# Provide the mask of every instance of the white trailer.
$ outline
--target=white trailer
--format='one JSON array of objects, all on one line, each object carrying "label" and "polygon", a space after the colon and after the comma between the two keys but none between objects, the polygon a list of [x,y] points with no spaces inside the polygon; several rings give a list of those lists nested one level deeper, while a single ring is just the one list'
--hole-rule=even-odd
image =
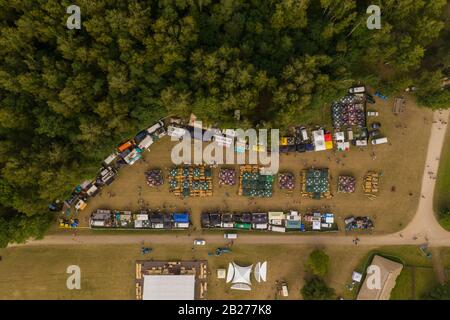
[{"label": "white trailer", "polygon": [[371,141],[372,145],[375,145],[387,143],[388,141],[387,137],[381,137],[383,138],[374,139]]},{"label": "white trailer", "polygon": [[284,227],[272,225],[269,226],[269,231],[278,232],[284,232],[282,233],[286,232],[286,228]]},{"label": "white trailer", "polygon": [[176,222],[174,226],[175,226],[175,228],[181,229],[185,229],[189,228],[189,223],[180,222]]},{"label": "white trailer", "polygon": [[366,89],[365,86],[356,86],[358,87],[353,87],[348,90],[349,93],[352,94],[356,94],[365,93]]},{"label": "white trailer", "polygon": [[164,125],[163,121],[159,121],[147,129],[148,134],[151,135],[157,131],[159,129],[164,127]]}]

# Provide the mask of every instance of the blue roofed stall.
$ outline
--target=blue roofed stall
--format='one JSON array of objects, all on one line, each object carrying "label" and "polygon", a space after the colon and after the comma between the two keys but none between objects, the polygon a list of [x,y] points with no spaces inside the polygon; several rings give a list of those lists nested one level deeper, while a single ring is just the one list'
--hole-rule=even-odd
[{"label": "blue roofed stall", "polygon": [[187,213],[173,213],[172,215],[175,223],[189,223],[189,214]]}]

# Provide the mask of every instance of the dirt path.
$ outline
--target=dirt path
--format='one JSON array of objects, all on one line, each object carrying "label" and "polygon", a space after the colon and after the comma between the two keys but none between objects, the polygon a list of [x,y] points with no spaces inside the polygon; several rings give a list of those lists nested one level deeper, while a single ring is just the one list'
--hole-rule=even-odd
[{"label": "dirt path", "polygon": [[[448,122],[450,110],[444,111],[434,111],[433,116],[433,123],[427,151],[426,164],[423,174],[421,192],[422,196],[420,199],[416,214],[410,223],[402,231],[388,235],[374,236],[359,236],[360,240],[358,244],[363,246],[408,245],[418,245],[426,242],[431,247],[450,247],[450,233],[441,228],[436,219],[433,207],[433,198],[436,182],[435,178],[437,172],[441,153],[448,124],[442,124],[440,120]],[[141,234],[137,233],[132,235],[80,235],[74,239],[69,235],[50,235],[41,240],[28,241],[25,245],[100,244],[135,244],[143,241],[147,243],[178,244],[190,242],[197,237],[212,243],[225,243],[222,233],[205,235],[194,233],[190,236],[169,234],[160,235],[150,234]],[[323,245],[354,245],[352,241],[355,236],[346,236],[341,234],[315,235],[263,235],[241,234],[236,242],[244,244],[300,244]]]}]

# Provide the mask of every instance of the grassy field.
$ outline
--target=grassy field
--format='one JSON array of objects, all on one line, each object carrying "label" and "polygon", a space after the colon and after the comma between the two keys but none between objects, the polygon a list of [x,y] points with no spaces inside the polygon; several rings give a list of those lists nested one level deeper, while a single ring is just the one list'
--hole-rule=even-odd
[{"label": "grassy field", "polygon": [[[152,146],[150,152],[144,152],[144,160],[121,170],[118,177],[113,184],[103,189],[101,193],[89,202],[87,209],[80,213],[80,226],[87,226],[90,213],[99,208],[138,210],[142,207],[171,210],[189,210],[192,214],[193,232],[198,232],[200,228],[200,213],[207,210],[248,211],[290,209],[296,209],[302,211],[312,208],[332,210],[337,216],[339,227],[343,230],[343,218],[349,215],[368,215],[374,220],[376,233],[388,233],[402,229],[415,213],[418,202],[425,158],[425,151],[429,136],[432,115],[431,110],[417,107],[412,98],[408,97],[406,110],[403,114],[396,116],[391,113],[392,99],[385,102],[378,99],[375,106],[370,105],[368,109],[380,112],[379,118],[370,118],[369,124],[373,121],[381,121],[383,134],[389,137],[390,144],[375,146],[369,145],[363,152],[354,148],[347,153],[320,152],[287,154],[280,155],[280,171],[291,171],[296,177],[295,193],[290,196],[281,191],[276,182],[273,197],[264,199],[251,199],[237,195],[238,187],[218,186],[218,169],[214,170],[214,193],[213,197],[180,199],[169,193],[167,180],[161,188],[150,188],[146,185],[144,171],[153,168],[161,168],[166,176],[172,164],[170,156],[173,144],[167,137]],[[311,200],[300,197],[300,170],[311,167],[329,167],[331,175],[331,190],[334,196],[331,200]],[[369,169],[383,172],[379,197],[372,202],[362,192],[362,178]],[[338,176],[342,174],[351,174],[357,178],[357,191],[353,194],[340,194],[336,193]],[[376,153],[376,159],[372,159],[372,152]],[[390,190],[395,186],[395,192]]]},{"label": "grassy field", "polygon": [[406,266],[402,271],[400,275],[397,279],[397,283],[391,294],[391,300],[419,300],[423,298],[425,294],[426,294],[435,287],[438,283],[435,277],[435,273],[431,267],[412,267]]},{"label": "grassy field", "polygon": [[[0,299],[134,299],[135,260],[140,259],[171,260],[204,259],[208,260],[209,269],[208,290],[208,299],[276,299],[275,280],[286,280],[289,286],[289,299],[301,299],[300,289],[303,285],[304,265],[307,256],[313,248],[297,246],[235,246],[232,253],[217,257],[210,257],[207,253],[215,248],[207,247],[193,249],[189,246],[152,246],[154,252],[144,256],[140,254],[140,246],[132,245],[84,246],[26,247],[11,248],[0,250]],[[216,274],[217,268],[226,267],[231,260],[243,265],[253,264],[259,261],[268,261],[268,282],[258,283],[252,279],[254,289],[250,292],[231,290],[224,280],[217,279]],[[331,259],[330,273],[326,278],[327,282],[336,289],[338,295],[342,292],[347,278],[360,259],[367,253],[365,249],[357,248],[350,251],[346,248],[324,248]],[[81,269],[81,290],[68,290],[65,285],[67,277],[66,268],[70,265],[78,265]]]},{"label": "grassy field", "polygon": [[[208,261],[209,274],[207,299],[277,299],[275,285],[276,280],[287,281],[289,288],[289,299],[301,299],[300,289],[303,285],[305,272],[304,264],[308,255],[315,248],[303,246],[259,246],[235,245],[232,252],[219,257],[208,256],[208,252],[214,251],[215,247],[167,246],[152,246],[154,252],[141,256],[139,245],[107,245],[99,246],[81,245],[74,246],[18,247],[0,250],[0,299],[135,299],[134,292],[135,261],[142,259],[167,260],[184,260],[195,259]],[[419,298],[436,284],[430,261],[421,255],[415,246],[374,248],[360,247],[330,247],[322,248],[330,257],[330,270],[325,279],[336,291],[337,295],[351,300],[356,296],[357,290],[350,291],[345,287],[351,280],[352,270],[361,270],[367,263],[368,257],[375,252],[397,257],[407,265],[399,278],[392,298],[403,299]],[[253,286],[251,292],[246,292],[231,290],[224,280],[217,279],[216,274],[218,268],[226,267],[232,261],[245,266],[260,261],[268,261],[268,282],[258,283],[252,278]],[[81,270],[81,290],[67,290],[66,285],[67,276],[66,270],[69,265],[78,265]],[[414,265],[415,271],[415,293],[412,292],[412,269]]]},{"label": "grassy field", "polygon": [[[439,213],[443,209],[447,208],[450,209],[450,129],[447,129],[446,138],[445,144],[442,151],[442,155],[440,161],[440,165],[439,169],[435,195],[435,210]],[[440,217],[440,221],[442,226],[446,229],[450,231],[450,217],[443,219]]]},{"label": "grassy field", "polygon": [[413,287],[414,275],[412,268],[405,267],[399,276],[396,281],[396,285],[391,293],[391,300],[412,300],[414,295]]}]

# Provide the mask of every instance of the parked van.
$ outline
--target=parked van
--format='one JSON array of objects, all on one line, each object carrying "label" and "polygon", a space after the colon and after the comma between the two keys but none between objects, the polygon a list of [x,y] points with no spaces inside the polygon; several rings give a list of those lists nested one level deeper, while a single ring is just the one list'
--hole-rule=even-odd
[{"label": "parked van", "polygon": [[359,86],[357,87],[353,87],[348,90],[349,93],[352,94],[364,93],[366,89],[365,88],[364,86]]},{"label": "parked van", "polygon": [[306,128],[301,128],[301,132],[303,141],[308,141],[309,139]]},{"label": "parked van", "polygon": [[225,239],[237,239],[238,235],[235,233],[225,233],[224,236]]},{"label": "parked van", "polygon": [[138,148],[143,149],[141,150],[148,149],[153,143],[154,142],[152,137],[151,136],[147,136],[138,144]]},{"label": "parked van", "polygon": [[283,297],[287,297],[289,296],[287,283],[285,282],[283,282],[281,288],[282,288],[281,292]]},{"label": "parked van", "polygon": [[359,147],[363,147],[367,146],[367,139],[359,139],[355,141],[355,145]]},{"label": "parked van", "polygon": [[104,160],[104,162],[107,166],[108,165],[111,163],[117,158],[118,154],[119,153],[115,152],[113,153]]},{"label": "parked van", "polygon": [[349,128],[347,132],[348,134],[348,139],[349,141],[353,141],[354,137],[352,129]]},{"label": "parked van", "polygon": [[387,137],[383,137],[383,138],[374,139],[371,141],[372,145],[375,145],[387,143],[388,141]]},{"label": "parked van", "polygon": [[164,128],[164,122],[160,120],[161,121],[159,121],[147,129],[147,131],[148,135],[152,135],[155,134],[159,137],[165,136],[166,132]]}]

